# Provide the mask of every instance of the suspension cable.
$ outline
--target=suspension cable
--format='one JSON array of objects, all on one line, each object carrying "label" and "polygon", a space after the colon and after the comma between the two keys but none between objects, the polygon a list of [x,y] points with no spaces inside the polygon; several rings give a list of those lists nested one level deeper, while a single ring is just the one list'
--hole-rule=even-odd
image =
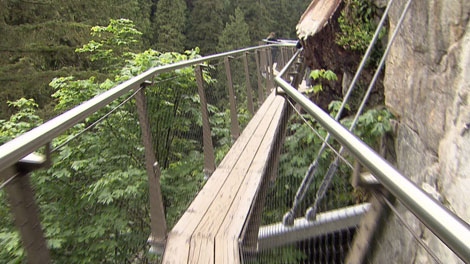
[{"label": "suspension cable", "polygon": [[[362,112],[375,84],[382,69],[391,47],[393,44],[399,30],[400,29],[408,10],[412,0],[408,0],[407,4],[404,9],[390,40],[382,56],[379,64],[375,73],[363,98],[360,106],[349,128],[349,131],[353,131],[357,123]],[[319,203],[324,197],[331,181],[337,166],[330,166],[327,173],[322,181],[318,192],[315,200],[313,206],[307,209],[306,218],[309,220],[313,220],[316,218],[316,214],[318,207]],[[342,153],[345,147],[341,146],[339,152]],[[337,163],[337,159],[335,159],[334,163]],[[333,170],[330,173],[330,169]]]},{"label": "suspension cable", "polygon": [[84,133],[88,131],[95,126],[100,123],[109,116],[116,111],[116,110],[129,101],[143,88],[139,86],[139,88],[135,90],[133,94],[127,98],[122,102],[97,120],[76,134],[72,137],[66,140],[66,141],[52,149],[51,153],[55,152],[69,143],[73,140],[77,138]]},{"label": "suspension cable", "polygon": [[[325,143],[323,143],[314,161],[310,165],[304,178],[297,192],[292,205],[290,211],[285,214],[282,222],[286,225],[292,225],[293,223],[295,213],[304,197],[306,192],[312,181],[315,174],[318,163],[321,156],[326,147]],[[394,0],[390,0],[387,6],[377,27],[373,37],[360,64],[344,98],[341,105],[339,110],[334,119],[338,121],[354,88],[360,74],[364,68],[365,64],[368,59],[377,40],[381,30],[383,26],[391,6]],[[328,133],[326,137],[324,142],[327,142],[330,138],[330,133]],[[301,186],[306,185],[308,186]]]},{"label": "suspension cable", "polygon": [[327,142],[325,138],[309,123],[295,107],[291,101],[289,100],[287,100],[292,108],[304,122],[311,130],[313,132],[319,137],[321,141],[325,143],[333,153],[335,153],[337,156],[339,158],[348,166],[352,169],[354,168],[352,164],[345,158],[342,156],[340,152],[335,149],[332,145]]}]

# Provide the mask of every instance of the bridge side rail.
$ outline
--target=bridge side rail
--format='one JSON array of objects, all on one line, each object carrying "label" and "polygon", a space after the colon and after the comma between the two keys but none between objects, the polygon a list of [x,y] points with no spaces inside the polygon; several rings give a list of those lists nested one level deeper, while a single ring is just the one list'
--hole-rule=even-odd
[{"label": "bridge side rail", "polygon": [[289,96],[320,124],[363,165],[374,175],[383,187],[393,195],[444,243],[466,263],[470,263],[470,226],[460,218],[427,194],[413,182],[399,172],[390,164],[366,144],[326,113],[324,111],[280,77],[275,77],[275,81],[285,92]]},{"label": "bridge side rail", "polygon": [[[132,91],[136,91],[135,96],[139,121],[142,132],[142,139],[145,149],[145,162],[149,183],[150,198],[151,241],[161,245],[166,238],[166,227],[159,181],[159,171],[156,154],[152,152],[153,148],[146,106],[145,87],[151,85],[154,77],[160,74],[194,66],[198,87],[202,89],[201,72],[200,65],[214,61],[226,60],[228,87],[232,86],[230,74],[230,63],[228,59],[234,56],[243,57],[245,62],[244,67],[248,67],[246,62],[248,53],[254,53],[256,58],[258,77],[258,94],[262,95],[268,93],[262,89],[266,89],[269,82],[263,88],[261,73],[268,71],[269,53],[270,46],[266,45],[261,45],[198,58],[152,68],[137,76],[120,84],[37,127],[0,146],[0,189],[5,188],[12,206],[12,213],[15,217],[15,222],[20,231],[21,238],[25,248],[28,261],[32,263],[48,263],[50,259],[39,221],[38,211],[29,181],[29,173],[37,169],[50,165],[51,143],[54,139],[63,134],[69,129],[101,110],[116,100]],[[47,159],[30,154],[45,146]],[[236,115],[232,115],[232,137],[236,133],[235,129],[238,123]],[[230,91],[231,113],[236,111],[233,91]],[[207,161],[204,172],[210,174],[215,164]],[[210,130],[204,129],[205,136],[204,145],[210,137]],[[201,111],[207,110],[207,103],[201,98]],[[206,112],[203,116],[204,127],[207,128],[208,116]],[[247,102],[249,109],[253,112],[253,102]],[[246,77],[246,86],[249,87],[250,78]],[[272,83],[272,75],[268,74],[268,80]],[[205,147],[204,156],[210,156]],[[200,98],[204,97],[204,93],[199,91]],[[281,45],[291,48],[292,44]],[[259,96],[257,100],[262,100],[264,96]],[[250,95],[248,100],[253,100]],[[249,73],[246,69],[244,74]]]}]

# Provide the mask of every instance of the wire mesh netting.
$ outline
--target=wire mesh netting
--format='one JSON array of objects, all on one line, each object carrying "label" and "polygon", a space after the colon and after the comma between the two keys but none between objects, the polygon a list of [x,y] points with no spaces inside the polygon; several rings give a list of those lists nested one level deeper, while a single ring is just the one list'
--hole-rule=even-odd
[{"label": "wire mesh netting", "polygon": [[[266,196],[265,207],[261,215],[251,217],[261,217],[261,226],[258,236],[259,240],[256,251],[245,242],[244,259],[246,263],[342,263],[347,253],[355,231],[356,224],[344,225],[340,223],[331,223],[342,211],[336,211],[331,214],[333,210],[340,209],[363,202],[362,194],[354,192],[350,183],[351,167],[351,157],[342,157],[333,176],[322,197],[317,196],[318,191],[324,179],[330,165],[337,157],[339,146],[331,140],[315,166],[314,176],[309,184],[305,184],[304,179],[324,141],[327,132],[307,115],[302,114],[302,110],[292,104],[288,106],[295,112],[288,121],[285,141],[282,147],[278,170],[274,173],[275,177],[270,180]],[[315,218],[309,220],[305,218],[307,210],[314,204],[317,199],[317,214]],[[294,212],[295,221],[291,224],[283,224],[283,218],[287,212]],[[334,225],[332,229],[325,225]],[[295,202],[295,209],[292,211],[292,207]],[[299,191],[304,191],[300,196]]]},{"label": "wire mesh netting", "polygon": [[[210,128],[209,137],[213,141],[214,160],[215,166],[221,161],[236,138],[233,128],[235,122],[241,132],[267,95],[266,78],[257,79],[265,69],[259,65],[262,51],[253,50],[237,54],[229,59],[219,58],[202,64],[203,87],[208,105],[201,106],[201,95],[198,91],[194,66],[158,74],[140,87],[108,105],[53,140],[52,145],[52,166],[48,169],[35,172],[31,177],[52,259],[59,262],[138,262],[159,261],[158,257],[149,254],[147,240],[151,232],[150,223],[149,177],[160,177],[167,231],[172,228],[201,189],[212,171],[206,168],[202,108],[207,108]],[[2,259],[21,260],[26,256],[11,216],[8,221],[1,224],[2,243],[7,243],[1,254]],[[74,85],[78,88],[85,82],[99,93],[102,87],[91,81],[76,81],[65,79],[63,89]],[[151,173],[146,168],[146,148],[151,148],[150,152],[154,153],[156,162]],[[174,54],[161,54],[159,58],[167,63],[178,60]],[[150,143],[142,144],[143,129],[148,129],[151,136]],[[63,102],[62,109],[66,110],[82,102],[69,101]],[[138,94],[145,94],[143,108],[136,100]],[[2,189],[16,182],[14,177],[2,183]],[[2,212],[8,208],[3,190],[2,191]],[[231,116],[231,105],[237,111]],[[148,119],[147,128],[141,125]],[[228,96],[233,87],[233,97]],[[87,90],[93,97],[92,90]]]}]

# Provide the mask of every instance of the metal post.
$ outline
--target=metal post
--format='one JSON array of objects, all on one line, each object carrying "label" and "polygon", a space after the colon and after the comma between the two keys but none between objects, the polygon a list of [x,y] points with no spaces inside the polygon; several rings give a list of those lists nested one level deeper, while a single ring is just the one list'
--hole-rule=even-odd
[{"label": "metal post", "polygon": [[215,170],[216,166],[215,165],[215,160],[214,151],[209,120],[209,116],[207,106],[207,102],[204,89],[203,83],[202,66],[198,64],[195,68],[195,75],[198,88],[198,92],[200,99],[201,109],[203,128],[203,140],[204,162],[204,174],[206,178],[209,178]]},{"label": "metal post", "polygon": [[268,95],[270,92],[274,87],[274,68],[272,54],[272,48],[270,48],[269,51],[268,50],[266,54],[267,60],[267,83]]},{"label": "metal post", "polygon": [[156,159],[153,146],[146,104],[145,91],[145,87],[151,83],[148,82],[143,82],[139,91],[135,96],[139,122],[141,127],[143,144],[145,149],[145,164],[148,177],[149,185],[150,206],[151,234],[148,241],[152,246],[154,251],[158,254],[163,252],[164,247],[166,240],[166,223],[161,190],[160,185],[160,180],[161,172]]},{"label": "metal post", "polygon": [[229,94],[230,109],[231,121],[231,132],[232,140],[234,141],[238,138],[240,134],[240,130],[237,115],[236,99],[235,97],[233,84],[229,59],[230,57],[228,56],[224,58],[225,67],[226,69],[227,83]]},{"label": "metal post", "polygon": [[253,100],[252,93],[252,88],[250,78],[248,60],[248,53],[245,53],[243,58],[244,62],[245,74],[246,81],[247,97],[247,105],[248,109],[253,116],[254,114]]},{"label": "metal post", "polygon": [[264,102],[264,95],[262,83],[261,69],[260,62],[260,54],[261,54],[259,50],[258,49],[255,53],[256,66],[257,72],[258,90],[258,107],[261,106],[262,102]]},{"label": "metal post", "polygon": [[286,51],[284,47],[279,47],[280,58],[278,62],[278,68],[281,69],[285,66],[287,55],[285,52]]},{"label": "metal post", "polygon": [[267,51],[268,50],[264,49],[260,51],[261,59],[261,65],[262,73],[264,73],[265,81],[265,87],[264,94],[267,95],[271,89],[273,87],[268,87],[269,85],[269,80],[268,82],[269,76],[268,70],[269,68],[267,56]]},{"label": "metal post", "polygon": [[20,171],[14,166],[13,166],[1,172],[0,173],[1,178],[7,180],[12,179],[9,183],[5,185],[5,188],[11,208],[12,213],[14,216],[16,226],[19,231],[26,254],[27,262],[34,264],[50,263],[51,261],[45,238],[41,226],[39,218],[39,209],[35,202],[34,193],[30,181],[30,175],[28,172]]},{"label": "metal post", "polygon": [[[288,54],[288,48],[286,47],[281,47],[282,61],[282,67],[280,67],[281,69],[284,68],[284,67],[287,63],[288,62],[288,58],[290,58]],[[288,73],[286,72],[283,76],[284,79],[287,79],[288,77]]]}]

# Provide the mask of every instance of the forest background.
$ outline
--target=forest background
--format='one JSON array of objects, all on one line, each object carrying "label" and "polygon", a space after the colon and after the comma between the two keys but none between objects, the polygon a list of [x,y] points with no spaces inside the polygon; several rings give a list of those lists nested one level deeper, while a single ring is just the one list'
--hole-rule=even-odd
[{"label": "forest background", "polygon": [[[14,107],[8,105],[6,101],[14,101],[20,98],[33,98],[39,106],[39,115],[47,120],[54,114],[54,103],[50,95],[54,92],[49,84],[54,77],[71,75],[84,79],[91,76],[102,77],[100,69],[91,65],[85,54],[75,53],[76,49],[81,47],[90,40],[90,27],[98,25],[107,25],[110,19],[126,18],[134,21],[137,30],[143,33],[137,44],[132,47],[136,50],[153,49],[162,52],[174,51],[179,52],[199,47],[202,55],[206,55],[256,44],[274,30],[278,37],[296,39],[295,26],[310,0],[264,0],[260,1],[240,0],[106,0],[99,1],[81,0],[72,1],[50,0],[8,0],[0,2],[0,81],[2,85],[0,92],[0,119],[5,119],[15,111]],[[232,18],[236,25],[227,26]]]}]

